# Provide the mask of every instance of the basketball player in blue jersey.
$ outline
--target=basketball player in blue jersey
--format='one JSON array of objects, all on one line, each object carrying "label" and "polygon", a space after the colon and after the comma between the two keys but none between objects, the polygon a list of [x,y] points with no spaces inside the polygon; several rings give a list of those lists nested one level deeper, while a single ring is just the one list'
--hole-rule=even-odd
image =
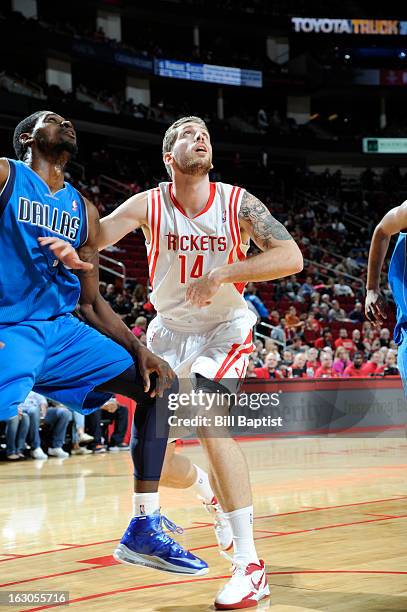
[{"label": "basketball player in blue jersey", "polygon": [[[137,401],[132,449],[135,474],[134,516],[124,536],[138,557],[138,564],[175,573],[198,574],[207,573],[207,564],[184,549],[162,529],[176,531],[176,526],[160,514],[157,492],[167,441],[156,437],[157,412],[176,382],[175,375],[167,363],[152,353],[138,341],[99,293],[98,254],[99,217],[96,208],[68,183],[64,182],[64,167],[77,149],[76,134],[71,122],[53,112],[40,111],[21,121],[14,131],[14,147],[18,160],[0,158],[0,338],[4,345],[0,353],[0,420],[6,420],[16,415],[18,406],[32,390],[86,413],[99,407],[114,393],[120,393]],[[82,261],[77,275],[58,261],[48,247],[40,244],[39,237],[61,237],[79,252]],[[84,322],[72,315],[77,303]]]},{"label": "basketball player in blue jersey", "polygon": [[407,201],[403,204],[390,210],[383,218],[375,229],[370,248],[368,263],[367,291],[365,305],[365,312],[368,319],[379,328],[387,317],[386,312],[386,302],[380,291],[380,281],[382,268],[392,236],[398,233],[398,239],[393,251],[388,272],[388,279],[397,308],[397,320],[394,332],[394,339],[398,346],[398,364],[406,394],[407,392]]}]

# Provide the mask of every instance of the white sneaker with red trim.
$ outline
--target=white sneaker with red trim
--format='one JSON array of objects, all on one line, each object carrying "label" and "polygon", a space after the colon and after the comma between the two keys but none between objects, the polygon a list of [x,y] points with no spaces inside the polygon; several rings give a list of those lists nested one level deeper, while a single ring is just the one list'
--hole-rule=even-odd
[{"label": "white sneaker with red trim", "polygon": [[267,580],[264,561],[260,560],[259,564],[255,563],[250,563],[246,565],[234,565],[231,579],[221,588],[216,597],[214,604],[216,610],[224,610],[239,609],[255,607],[261,602],[269,598],[270,592]]},{"label": "white sneaker with red trim", "polygon": [[224,551],[231,549],[233,545],[232,529],[228,520],[225,516],[221,506],[218,502],[215,495],[209,503],[204,500],[204,498],[200,497],[207,512],[213,516],[214,520],[214,529],[217,542],[220,549]]}]

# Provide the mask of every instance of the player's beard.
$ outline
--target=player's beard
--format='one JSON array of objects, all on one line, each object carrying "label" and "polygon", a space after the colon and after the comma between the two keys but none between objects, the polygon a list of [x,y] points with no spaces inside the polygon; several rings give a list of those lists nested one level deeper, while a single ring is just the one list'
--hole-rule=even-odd
[{"label": "player's beard", "polygon": [[212,161],[210,156],[203,158],[198,158],[191,156],[184,155],[178,160],[176,162],[178,166],[182,173],[191,176],[206,176],[212,168]]},{"label": "player's beard", "polygon": [[48,157],[56,158],[57,159],[61,154],[65,152],[69,153],[71,157],[77,154],[78,148],[76,142],[66,140],[62,140],[56,143],[48,140],[42,136],[38,136],[36,140],[37,146],[40,151]]}]

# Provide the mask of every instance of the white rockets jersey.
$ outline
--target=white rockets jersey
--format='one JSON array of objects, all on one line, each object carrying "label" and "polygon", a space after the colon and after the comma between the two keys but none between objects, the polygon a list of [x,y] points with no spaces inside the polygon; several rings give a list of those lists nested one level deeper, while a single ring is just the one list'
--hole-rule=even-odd
[{"label": "white rockets jersey", "polygon": [[242,244],[239,226],[239,212],[244,189],[219,182],[210,184],[210,195],[207,203],[200,213],[193,218],[189,218],[175,198],[172,191],[172,183],[163,182],[156,188],[148,191],[148,219],[151,237],[150,242],[146,243],[151,284],[153,289],[150,299],[155,308],[166,324],[175,329],[196,331],[208,329],[222,322],[230,321],[241,316],[251,316],[243,294],[245,283],[226,283],[220,287],[209,306],[202,308],[195,307],[185,300],[186,291],[190,283],[217,267],[245,259],[249,244]]}]

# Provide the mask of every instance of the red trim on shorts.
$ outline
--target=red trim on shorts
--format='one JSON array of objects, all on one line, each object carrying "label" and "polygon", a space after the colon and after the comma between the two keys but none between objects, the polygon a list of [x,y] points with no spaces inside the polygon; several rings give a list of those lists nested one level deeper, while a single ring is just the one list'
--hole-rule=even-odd
[{"label": "red trim on shorts", "polygon": [[[238,351],[238,352],[232,360],[223,371],[220,376],[215,379],[219,380],[223,378],[227,372],[233,365],[241,357],[245,354],[251,354],[253,351],[253,346],[251,345],[250,347],[243,349],[243,348]],[[240,375],[239,378],[240,380]]]},{"label": "red trim on shorts", "polygon": [[153,287],[153,284],[158,255],[159,255],[159,238],[160,234],[161,214],[161,195],[160,190],[158,187],[156,191],[157,193],[157,211],[158,209],[157,218],[157,224],[155,238],[155,252],[151,271],[150,278],[150,282]]},{"label": "red trim on shorts", "polygon": [[216,183],[210,181],[210,190],[209,197],[206,204],[202,210],[197,214],[193,217],[189,217],[185,212],[180,203],[178,202],[173,193],[173,183],[170,183],[169,188],[169,192],[170,198],[175,207],[186,217],[189,219],[194,219],[200,216],[209,210],[212,205],[215,198],[216,192]]},{"label": "red trim on shorts", "polygon": [[[234,343],[231,348],[214,377],[216,381],[217,380],[221,379],[224,375],[241,355],[246,353],[250,354],[253,350],[252,337],[252,330],[250,330],[247,337],[242,344]],[[239,349],[234,359],[233,356],[238,348]],[[245,346],[250,342],[250,348]],[[229,364],[228,362],[232,359],[232,360]]]}]

